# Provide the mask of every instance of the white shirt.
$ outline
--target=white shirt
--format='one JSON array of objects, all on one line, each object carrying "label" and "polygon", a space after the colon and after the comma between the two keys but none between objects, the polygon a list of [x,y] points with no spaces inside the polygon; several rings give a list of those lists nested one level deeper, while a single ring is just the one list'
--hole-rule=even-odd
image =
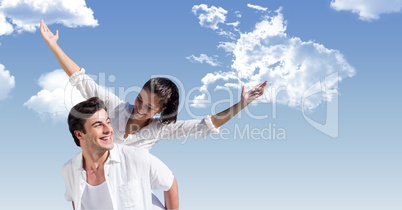
[{"label": "white shirt", "polygon": [[88,183],[86,183],[86,187],[83,193],[81,200],[81,209],[90,210],[108,210],[113,209],[113,205],[109,191],[106,181],[97,186],[93,186]]},{"label": "white shirt", "polygon": [[97,84],[92,78],[85,74],[84,68],[70,76],[70,81],[71,85],[77,88],[81,92],[82,96],[86,99],[96,96],[104,101],[108,111],[115,134],[115,143],[119,143],[137,147],[149,149],[160,139],[166,139],[194,137],[202,137],[212,133],[218,133],[219,129],[214,126],[211,121],[210,116],[200,119],[180,121],[166,125],[160,123],[158,118],[152,118],[149,124],[136,133],[131,135],[124,139],[125,128],[128,120],[133,110],[134,106],[127,102],[122,101],[119,97]]},{"label": "white shirt", "polygon": [[[161,190],[166,191],[171,188],[174,178],[173,174],[165,164],[151,154],[145,149],[141,149],[115,144],[104,166],[106,182],[110,195],[114,209],[122,210],[125,209],[135,210],[139,209],[144,210],[152,209],[152,190]],[[82,153],[81,152],[67,162],[63,167],[62,173],[65,181],[66,188],[65,197],[67,201],[73,201],[76,209],[77,210],[81,209],[82,196],[86,187],[86,173],[83,167]]]}]

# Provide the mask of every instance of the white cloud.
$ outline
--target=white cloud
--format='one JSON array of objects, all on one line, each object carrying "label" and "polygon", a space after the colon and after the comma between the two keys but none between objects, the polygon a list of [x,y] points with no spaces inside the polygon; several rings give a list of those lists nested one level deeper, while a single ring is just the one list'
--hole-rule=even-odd
[{"label": "white cloud", "polygon": [[54,121],[66,120],[69,112],[72,107],[76,104],[84,100],[79,91],[72,87],[67,76],[64,71],[59,69],[52,72],[41,75],[38,81],[39,86],[42,88],[37,94],[31,97],[28,101],[23,105],[35,111],[40,115],[42,119],[50,118]]},{"label": "white cloud", "polygon": [[193,100],[190,105],[192,107],[199,108],[203,108],[207,107],[208,104],[209,106],[210,101],[206,100],[206,96],[207,97],[205,93],[201,93],[200,95],[196,95]]},{"label": "white cloud", "polygon": [[240,18],[242,17],[242,15],[240,11],[235,11],[234,13],[235,17]]},{"label": "white cloud", "polygon": [[47,24],[60,23],[68,27],[89,26],[94,27],[98,25],[98,21],[94,18],[92,10],[86,6],[85,0],[11,0],[2,0],[0,3],[0,35],[6,35],[15,31],[19,33],[25,31],[34,32],[39,25],[40,19],[44,19]]},{"label": "white cloud", "polygon": [[236,73],[232,71],[227,72],[217,71],[219,72],[209,73],[201,79],[201,81],[203,85],[200,89],[201,91],[205,91],[208,89],[208,85],[215,82],[219,80],[227,81],[232,80],[239,82],[239,78],[236,74]]},{"label": "white cloud", "polygon": [[193,55],[186,57],[186,59],[187,59],[194,63],[204,63],[208,64],[212,66],[219,66],[219,62],[217,61],[216,56],[212,57],[210,57],[205,54],[200,54],[199,58]]},{"label": "white cloud", "polygon": [[13,26],[9,23],[8,23],[4,14],[0,11],[0,36],[5,35],[11,34],[13,31]]},{"label": "white cloud", "polygon": [[[339,94],[337,84],[345,78],[355,76],[355,70],[347,61],[339,51],[327,48],[322,44],[311,41],[304,41],[297,37],[291,37],[286,34],[287,25],[280,8],[275,13],[265,12],[272,15],[264,15],[261,21],[257,23],[252,31],[240,34],[239,38],[233,42],[221,42],[218,47],[233,54],[233,59],[230,71],[210,73],[205,76],[201,81],[203,85],[200,89],[201,95],[198,95],[198,100],[202,99],[202,96],[206,96],[208,87],[220,80],[226,81],[230,79],[238,82],[227,82],[224,85],[216,84],[216,87],[239,87],[241,82],[245,85],[247,89],[254,87],[258,83],[268,80],[268,85],[264,100],[273,102],[295,108],[301,108],[302,101],[306,109],[313,110],[322,103],[331,100],[334,94]],[[304,99],[304,93],[317,82],[321,82],[319,94]]]},{"label": "white cloud", "polygon": [[247,7],[257,10],[262,11],[267,11],[268,9],[269,8],[259,6],[257,5],[247,4]]},{"label": "white cloud", "polygon": [[354,13],[358,14],[360,19],[366,21],[376,20],[379,19],[381,14],[400,13],[402,6],[402,0],[380,0],[382,1],[376,0],[332,0],[330,6],[334,9],[338,11],[350,11]]},{"label": "white cloud", "polygon": [[216,82],[220,80],[227,81],[231,80],[233,82],[225,84],[225,86],[239,86],[240,81],[238,75],[237,77],[236,72],[232,71],[227,72],[217,71],[219,72],[209,73],[201,79],[202,85],[199,90],[201,94],[195,96],[194,99],[190,105],[190,106],[195,107],[201,107],[199,108],[205,107],[210,104],[206,103],[207,95],[209,95],[208,88],[209,90],[209,85]]},{"label": "white cloud", "polygon": [[239,26],[240,22],[239,21],[235,21],[237,22],[227,23],[227,25],[232,26],[235,28],[237,28]]},{"label": "white cloud", "polygon": [[236,46],[236,44],[232,42],[220,42],[217,48],[220,49],[222,49],[227,52],[232,52]]},{"label": "white cloud", "polygon": [[[238,32],[237,28],[240,23],[241,22],[235,21],[236,22],[225,23],[226,21],[226,17],[227,11],[220,7],[217,7],[213,6],[209,7],[205,4],[199,4],[201,5],[196,5],[192,7],[192,10],[193,14],[197,16],[199,20],[199,24],[203,27],[209,28],[215,30],[218,35],[234,40],[236,39],[236,34],[231,31],[222,29],[222,27],[230,26],[236,33]],[[241,17],[240,12],[235,15],[238,19],[239,18]],[[220,28],[219,24],[223,24]]]},{"label": "white cloud", "polygon": [[221,30],[217,31],[218,35],[229,38],[229,39],[234,40],[237,38],[235,34],[235,33],[228,31],[227,31],[220,29]]},{"label": "white cloud", "polygon": [[0,65],[0,100],[6,99],[11,91],[15,86],[15,80],[14,76],[10,75],[10,72],[7,70],[5,70],[5,66],[1,64]]},{"label": "white cloud", "polygon": [[214,30],[215,30],[219,29],[218,24],[223,23],[226,21],[226,17],[227,11],[220,7],[219,8],[214,6],[209,7],[205,4],[199,4],[201,5],[196,5],[192,7],[192,11],[194,15],[198,15],[199,20],[199,24],[203,27],[210,28]]}]

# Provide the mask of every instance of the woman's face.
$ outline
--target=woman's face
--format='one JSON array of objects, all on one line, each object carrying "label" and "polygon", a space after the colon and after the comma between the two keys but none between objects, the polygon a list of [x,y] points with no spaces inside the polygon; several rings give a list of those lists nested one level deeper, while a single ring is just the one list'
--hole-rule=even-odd
[{"label": "woman's face", "polygon": [[142,120],[146,120],[151,118],[156,114],[163,110],[162,109],[159,105],[160,99],[156,94],[152,93],[148,90],[144,89],[142,89],[138,95],[135,101],[134,106],[134,111],[133,115],[134,119]]}]

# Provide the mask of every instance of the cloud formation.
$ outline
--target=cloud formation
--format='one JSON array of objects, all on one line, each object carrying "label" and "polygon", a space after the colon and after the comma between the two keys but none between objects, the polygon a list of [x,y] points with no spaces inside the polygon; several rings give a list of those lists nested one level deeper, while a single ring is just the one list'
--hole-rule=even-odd
[{"label": "cloud formation", "polygon": [[7,21],[5,16],[1,11],[0,9],[0,36],[4,35],[8,35],[12,33],[14,29],[13,30],[13,26],[9,23]]},{"label": "cloud formation", "polygon": [[200,54],[200,56],[196,57],[198,56],[192,55],[185,58],[187,59],[194,63],[204,63],[208,64],[212,66],[219,66],[219,62],[217,61],[216,56],[212,57],[210,57],[205,54]]},{"label": "cloud formation", "polygon": [[25,31],[34,32],[39,25],[40,19],[45,19],[48,24],[59,23],[68,27],[89,26],[94,27],[98,25],[98,21],[94,18],[92,10],[86,6],[85,0],[8,0],[2,0],[0,3],[0,35],[7,35],[16,32],[20,33]]},{"label": "cloud formation", "polygon": [[[266,11],[262,17],[260,22],[257,22],[253,30],[245,33],[239,32],[237,40],[226,42],[221,42],[217,49],[222,49],[227,53],[231,53],[233,58],[230,70],[209,73],[201,80],[202,84],[199,95],[196,95],[193,106],[198,107],[205,107],[206,103],[198,104],[198,101],[203,101],[208,94],[209,87],[216,82],[215,88],[220,87],[236,87],[241,88],[242,84],[248,89],[253,87],[259,83],[268,80],[269,84],[265,96],[261,100],[286,105],[293,108],[304,108],[308,110],[312,110],[319,106],[321,103],[329,101],[333,98],[334,94],[338,94],[338,83],[344,79],[355,75],[355,69],[351,66],[340,52],[336,50],[327,48],[322,44],[311,41],[304,41],[297,37],[291,37],[286,34],[286,30],[287,26],[280,8],[275,12]],[[305,94],[308,89],[311,93],[311,88],[318,83],[320,83],[318,93],[307,98]],[[222,81],[226,83],[224,85],[217,83]]]},{"label": "cloud formation", "polygon": [[2,100],[8,98],[11,91],[15,86],[15,80],[14,76],[10,75],[10,71],[6,70],[4,65],[0,64],[0,100]]},{"label": "cloud formation", "polygon": [[52,72],[46,73],[40,76],[38,80],[38,84],[42,89],[35,95],[31,97],[28,101],[23,105],[35,111],[39,114],[42,119],[47,119],[49,118],[55,122],[58,121],[65,120],[66,119],[71,108],[76,104],[84,100],[79,91],[72,87],[70,83],[68,77],[63,70],[58,69]]},{"label": "cloud formation", "polygon": [[213,6],[209,7],[205,4],[199,4],[201,5],[196,5],[192,7],[192,11],[194,15],[198,16],[199,22],[199,24],[203,27],[210,28],[214,30],[215,30],[219,29],[218,24],[225,23],[227,11],[221,7],[217,7]]},{"label": "cloud formation", "polygon": [[386,14],[397,13],[401,12],[402,4],[402,0],[380,0],[382,1],[374,0],[332,0],[330,6],[334,9],[338,11],[350,11],[354,13],[358,14],[360,19],[366,21],[370,21],[379,19],[381,14]]},{"label": "cloud formation", "polygon": [[267,11],[268,9],[269,8],[258,6],[259,5],[247,4],[247,7],[257,10],[262,11]]}]

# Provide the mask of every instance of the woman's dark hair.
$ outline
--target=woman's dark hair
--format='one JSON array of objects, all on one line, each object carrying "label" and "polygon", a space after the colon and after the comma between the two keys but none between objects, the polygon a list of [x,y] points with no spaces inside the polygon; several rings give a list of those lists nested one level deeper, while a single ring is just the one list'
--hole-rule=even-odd
[{"label": "woman's dark hair", "polygon": [[77,131],[81,131],[85,134],[86,133],[84,125],[87,119],[89,118],[98,111],[102,109],[106,109],[104,110],[107,111],[107,109],[103,101],[97,97],[93,97],[77,104],[73,107],[71,109],[68,116],[68,124],[70,132],[75,141],[76,145],[80,147],[80,143],[78,138],[74,135],[74,131],[79,130]]},{"label": "woman's dark hair", "polygon": [[165,78],[158,77],[156,78],[152,78],[144,84],[143,89],[147,90],[157,95],[160,99],[159,106],[162,110],[160,117],[160,123],[167,124],[176,122],[177,118],[179,102],[179,94],[178,89],[175,83],[169,79]]}]

